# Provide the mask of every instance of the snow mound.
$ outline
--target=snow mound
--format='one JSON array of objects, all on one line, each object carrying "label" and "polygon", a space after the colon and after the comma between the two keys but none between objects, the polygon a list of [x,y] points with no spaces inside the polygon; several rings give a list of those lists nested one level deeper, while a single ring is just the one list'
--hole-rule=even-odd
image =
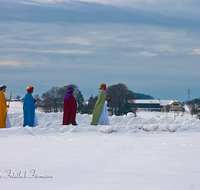
[{"label": "snow mound", "polygon": [[104,126],[100,128],[100,132],[109,134],[115,132],[116,132],[118,131],[112,128],[114,127],[110,126]]},{"label": "snow mound", "polygon": [[13,111],[8,114],[12,127],[13,128],[7,129],[0,130],[3,132],[9,130],[12,135],[18,133],[23,134],[38,135],[56,133],[70,133],[91,131],[105,133],[109,134],[115,132],[127,133],[150,132],[180,132],[188,130],[200,131],[200,121],[188,115],[184,117],[180,116],[173,119],[173,115],[165,115],[165,114],[157,116],[153,114],[149,117],[144,113],[136,117],[134,114],[128,113],[127,115],[119,116],[114,115],[109,117],[110,121],[110,126],[95,126],[89,125],[92,119],[92,115],[88,115],[86,114],[82,115],[77,113],[77,119],[78,126],[71,126],[73,125],[63,126],[62,121],[63,113],[45,113],[37,111],[36,114],[38,117],[39,125],[34,128],[28,127],[22,127],[23,121],[23,113],[19,112]]},{"label": "snow mound", "polygon": [[23,118],[22,103],[12,103],[8,113],[12,128],[8,129],[1,129],[2,134],[8,132],[8,130],[10,134],[15,134],[17,133],[22,134],[37,135],[63,133],[68,133],[97,132],[110,134],[115,132],[122,133],[137,133],[152,132],[156,133],[161,132],[175,132],[192,131],[196,131],[200,132],[200,120],[193,117],[187,112],[183,113],[169,112],[171,113],[153,112],[138,112],[137,117],[132,113],[128,113],[127,115],[119,116],[114,115],[109,117],[110,122],[110,126],[94,126],[90,125],[92,119],[92,115],[82,114],[77,114],[76,120],[78,124],[77,126],[68,125],[62,125],[63,113],[46,113],[36,110],[36,114],[38,118],[39,125],[34,128],[30,127],[22,127],[23,123]]}]

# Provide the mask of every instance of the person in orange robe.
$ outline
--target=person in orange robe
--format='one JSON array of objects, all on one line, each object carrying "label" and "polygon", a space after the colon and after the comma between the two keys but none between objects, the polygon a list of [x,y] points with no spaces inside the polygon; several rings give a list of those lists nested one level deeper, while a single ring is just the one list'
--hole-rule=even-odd
[{"label": "person in orange robe", "polygon": [[6,128],[6,120],[7,114],[6,110],[7,106],[6,99],[4,93],[6,90],[6,85],[1,85],[0,88],[0,128]]},{"label": "person in orange robe", "polygon": [[67,92],[64,99],[63,112],[63,125],[68,125],[72,124],[73,125],[77,125],[76,120],[77,103],[73,95],[73,88],[71,87],[70,86],[67,90]]}]

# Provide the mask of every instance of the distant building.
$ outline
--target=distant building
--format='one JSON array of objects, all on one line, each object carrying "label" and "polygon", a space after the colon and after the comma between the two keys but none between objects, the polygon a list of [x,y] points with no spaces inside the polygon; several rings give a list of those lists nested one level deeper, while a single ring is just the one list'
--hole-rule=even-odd
[{"label": "distant building", "polygon": [[167,111],[183,111],[183,107],[181,103],[176,100],[160,100],[160,104],[162,108],[162,111],[166,112]]},{"label": "distant building", "polygon": [[141,111],[161,111],[160,101],[158,100],[148,99],[150,100],[144,99],[137,99],[134,101],[136,105],[138,110]]},{"label": "distant building", "polygon": [[156,100],[148,99],[150,100],[144,99],[135,99],[137,100],[133,100],[136,105],[138,110],[141,111],[165,111],[163,112],[172,111],[183,111],[183,107],[181,103],[176,100]]}]

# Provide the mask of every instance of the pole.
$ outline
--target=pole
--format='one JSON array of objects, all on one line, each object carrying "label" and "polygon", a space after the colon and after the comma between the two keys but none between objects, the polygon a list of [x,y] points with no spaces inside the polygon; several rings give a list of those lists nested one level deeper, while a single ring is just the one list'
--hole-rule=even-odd
[{"label": "pole", "polygon": [[7,115],[8,111],[10,104],[12,96],[12,92],[11,91],[10,96],[7,109],[6,108],[6,113]]},{"label": "pole", "polygon": [[186,92],[188,95],[188,103],[190,101],[190,97],[191,91],[188,87],[188,90]]}]

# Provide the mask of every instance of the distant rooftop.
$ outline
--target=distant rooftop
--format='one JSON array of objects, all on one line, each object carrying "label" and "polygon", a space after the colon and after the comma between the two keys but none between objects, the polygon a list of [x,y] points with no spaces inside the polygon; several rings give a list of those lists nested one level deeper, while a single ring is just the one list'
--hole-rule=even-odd
[{"label": "distant rooftop", "polygon": [[160,104],[161,106],[170,105],[174,102],[179,102],[176,100],[159,100],[145,99],[137,99],[133,101],[137,104]]},{"label": "distant rooftop", "polygon": [[160,100],[160,104],[161,106],[170,105],[174,102],[179,102],[176,100]]},{"label": "distant rooftop", "polygon": [[159,100],[147,99],[136,99],[134,102],[138,104],[160,104],[160,101]]}]

